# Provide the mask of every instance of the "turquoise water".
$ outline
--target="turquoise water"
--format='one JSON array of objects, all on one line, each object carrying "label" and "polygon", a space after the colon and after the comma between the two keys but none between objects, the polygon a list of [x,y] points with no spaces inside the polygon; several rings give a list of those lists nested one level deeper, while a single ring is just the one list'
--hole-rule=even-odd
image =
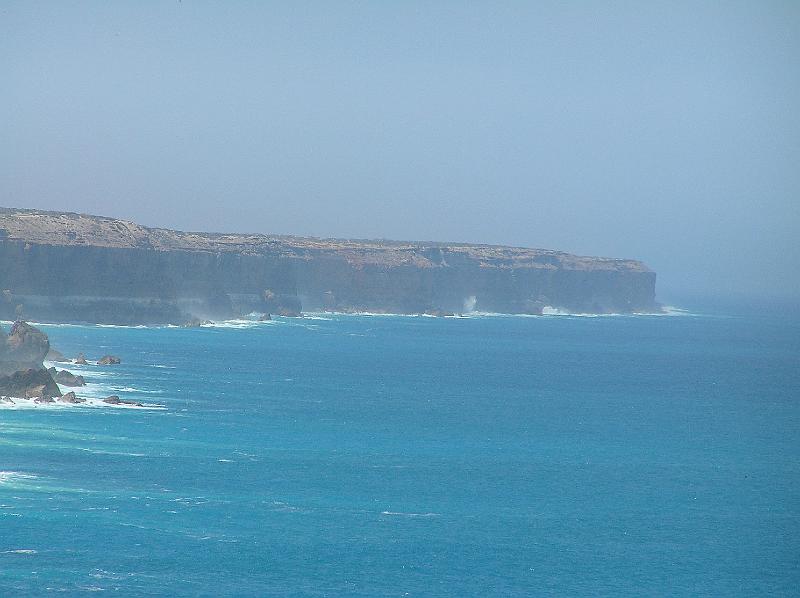
[{"label": "turquoise water", "polygon": [[417,317],[339,316],[258,324],[243,322],[202,329],[42,326],[65,355],[117,353],[124,361],[117,367],[70,367],[90,380],[85,396],[116,395],[164,405],[165,409],[76,408],[0,411],[0,595],[109,593],[128,596],[260,595],[323,596],[724,595],[796,594],[800,576],[800,321],[785,316],[592,317],[487,317],[444,319]]}]

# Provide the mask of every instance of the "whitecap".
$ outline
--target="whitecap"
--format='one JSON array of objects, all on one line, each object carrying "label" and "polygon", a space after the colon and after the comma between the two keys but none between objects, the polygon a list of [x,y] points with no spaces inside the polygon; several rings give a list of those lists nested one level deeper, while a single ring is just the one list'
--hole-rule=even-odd
[{"label": "whitecap", "polygon": [[56,400],[50,403],[38,403],[32,399],[6,398],[0,402],[0,410],[14,410],[37,409],[53,410],[70,409],[91,409],[102,408],[123,409],[146,410],[165,410],[166,406],[162,404],[140,402],[142,405],[122,404],[110,404],[103,401],[102,398],[93,397],[89,397],[78,395],[86,401],[79,403],[66,403]]},{"label": "whitecap", "polygon": [[15,471],[0,471],[0,485],[4,484],[8,484],[18,480],[24,480],[37,479],[36,475]]}]

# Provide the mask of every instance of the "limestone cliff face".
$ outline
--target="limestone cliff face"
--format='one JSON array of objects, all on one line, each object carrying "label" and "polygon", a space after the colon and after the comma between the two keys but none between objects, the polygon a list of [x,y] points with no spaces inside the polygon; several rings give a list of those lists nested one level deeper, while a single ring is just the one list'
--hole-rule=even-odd
[{"label": "limestone cliff face", "polygon": [[513,313],[538,313],[545,305],[569,311],[593,313],[655,311],[655,274],[638,261],[576,256],[556,251],[482,245],[338,240],[290,237],[193,233],[147,228],[125,221],[85,215],[0,208],[0,317],[24,316],[30,319],[116,323],[157,323],[185,321],[189,316],[223,318],[253,311],[276,311],[284,306],[291,309],[416,313],[434,309],[461,312],[467,307],[482,311]]}]

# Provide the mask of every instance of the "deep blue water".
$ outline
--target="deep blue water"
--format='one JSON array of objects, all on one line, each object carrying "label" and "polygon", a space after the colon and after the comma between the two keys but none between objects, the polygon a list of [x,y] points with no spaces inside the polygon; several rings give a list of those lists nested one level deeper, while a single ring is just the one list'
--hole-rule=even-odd
[{"label": "deep blue water", "polygon": [[211,596],[318,596],[729,595],[797,594],[800,576],[800,321],[789,317],[742,315],[653,317],[484,317],[464,319],[350,316],[197,329],[150,329],[44,325],[53,345],[68,355],[116,353],[124,359],[120,367],[69,367],[89,379],[86,396],[117,395],[165,405],[163,410],[84,408],[0,410],[0,595],[78,594],[99,590],[118,595]]}]

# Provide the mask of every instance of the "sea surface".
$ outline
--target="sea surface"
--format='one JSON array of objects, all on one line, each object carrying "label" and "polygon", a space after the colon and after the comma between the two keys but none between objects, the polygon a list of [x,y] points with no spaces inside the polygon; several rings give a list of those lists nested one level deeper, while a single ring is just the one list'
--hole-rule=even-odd
[{"label": "sea surface", "polygon": [[152,407],[72,406],[0,409],[0,595],[241,596],[300,596],[797,595],[800,578],[800,319],[779,314],[679,314],[663,316],[575,317],[571,316],[442,318],[327,314],[261,323],[240,320],[197,329],[43,325],[53,346],[69,356],[119,354],[121,366],[66,366],[90,382],[78,395],[99,398],[113,393]]}]

